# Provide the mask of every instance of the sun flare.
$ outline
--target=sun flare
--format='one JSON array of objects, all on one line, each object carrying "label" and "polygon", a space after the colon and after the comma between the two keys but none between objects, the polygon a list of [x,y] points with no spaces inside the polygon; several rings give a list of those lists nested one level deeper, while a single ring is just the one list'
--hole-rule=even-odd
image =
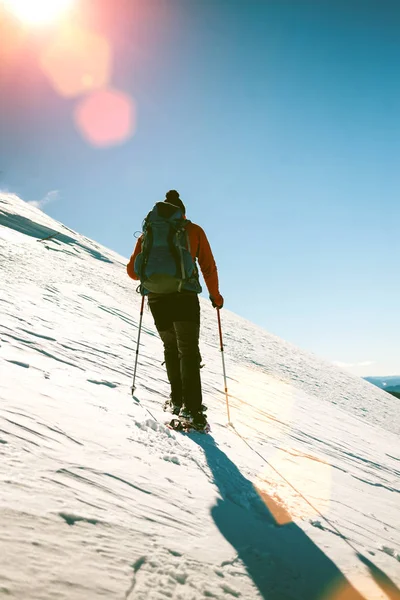
[{"label": "sun flare", "polygon": [[8,9],[23,22],[30,25],[43,25],[51,23],[62,17],[72,6],[75,0],[5,0],[5,4]]}]

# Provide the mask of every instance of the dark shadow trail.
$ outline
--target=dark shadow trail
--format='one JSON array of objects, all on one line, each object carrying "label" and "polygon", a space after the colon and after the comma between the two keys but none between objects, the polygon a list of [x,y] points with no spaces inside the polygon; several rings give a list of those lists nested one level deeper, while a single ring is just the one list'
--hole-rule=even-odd
[{"label": "dark shadow trail", "polygon": [[203,449],[210,469],[222,497],[211,510],[212,516],[218,528],[229,543],[233,546],[263,598],[270,600],[350,600],[365,600],[363,596],[353,587],[338,568],[295,523],[286,520],[287,524],[280,525],[266,505],[266,501],[274,513],[278,503],[272,498],[262,499],[251,482],[243,476],[237,467],[217,445],[211,435],[191,434],[190,438]]}]

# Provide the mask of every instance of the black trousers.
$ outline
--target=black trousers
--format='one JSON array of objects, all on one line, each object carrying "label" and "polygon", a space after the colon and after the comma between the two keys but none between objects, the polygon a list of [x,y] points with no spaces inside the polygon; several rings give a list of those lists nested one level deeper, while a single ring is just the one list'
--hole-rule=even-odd
[{"label": "black trousers", "polygon": [[200,311],[199,299],[196,293],[188,292],[149,296],[149,306],[153,316],[155,324],[164,345],[164,352],[167,374],[171,387],[171,399],[178,405],[183,404],[191,411],[195,412],[199,410],[202,403],[202,397],[200,371],[201,358],[199,349]]}]

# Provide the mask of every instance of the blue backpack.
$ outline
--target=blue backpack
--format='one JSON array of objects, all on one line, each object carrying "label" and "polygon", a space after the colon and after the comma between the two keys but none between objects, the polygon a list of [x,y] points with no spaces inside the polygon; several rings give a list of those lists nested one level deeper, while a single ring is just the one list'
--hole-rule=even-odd
[{"label": "blue backpack", "polygon": [[149,293],[166,294],[187,290],[200,293],[202,289],[199,280],[197,266],[190,252],[190,245],[186,227],[189,222],[184,217],[182,210],[166,202],[158,202],[147,216],[143,223],[142,250],[135,259],[134,269],[141,281],[140,291],[143,296]]}]

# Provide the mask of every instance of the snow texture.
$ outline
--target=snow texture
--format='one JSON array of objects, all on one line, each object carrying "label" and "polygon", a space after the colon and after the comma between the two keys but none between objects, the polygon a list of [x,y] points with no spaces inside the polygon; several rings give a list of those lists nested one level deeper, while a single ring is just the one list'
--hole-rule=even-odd
[{"label": "snow texture", "polygon": [[400,599],[400,482],[399,399],[287,343],[224,309],[222,313],[232,426],[228,427],[215,310],[202,298],[201,351],[205,365],[201,375],[212,433],[183,435],[165,428],[161,405],[168,392],[161,345],[148,309],[144,314],[135,400],[130,395],[141,299],[126,274],[124,258],[60,224],[15,196],[0,194],[0,597],[36,600],[64,599],[173,600],[221,599],[320,600]]}]

